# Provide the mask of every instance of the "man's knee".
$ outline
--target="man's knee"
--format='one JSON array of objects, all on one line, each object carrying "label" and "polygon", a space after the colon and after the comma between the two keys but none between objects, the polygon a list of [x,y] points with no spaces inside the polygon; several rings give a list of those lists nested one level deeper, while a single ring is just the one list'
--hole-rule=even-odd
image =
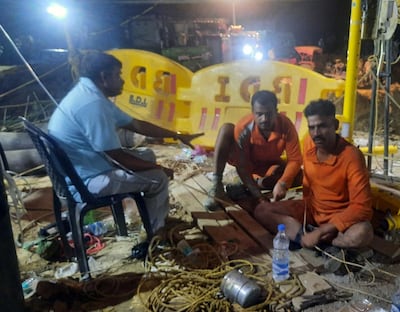
[{"label": "man's knee", "polygon": [[359,246],[362,247],[366,246],[370,244],[373,238],[374,234],[373,228],[370,222],[366,221],[359,224],[360,228],[359,227],[358,237],[355,238],[355,242],[353,243],[357,244],[357,242]]},{"label": "man's knee", "polygon": [[163,189],[164,188],[168,188],[169,183],[169,179],[167,175],[162,171],[159,176],[159,181]]},{"label": "man's knee", "polygon": [[219,133],[224,134],[233,134],[235,125],[232,123],[224,123],[220,128]]},{"label": "man's knee", "polygon": [[154,163],[156,163],[156,156],[153,150],[149,148],[145,147],[140,147],[136,149],[139,154],[139,157],[144,160]]},{"label": "man's knee", "polygon": [[368,246],[372,240],[374,235],[373,228],[370,222],[366,221],[365,222],[361,222],[353,225],[347,230],[345,232],[343,236],[344,242],[347,246],[343,246],[346,247],[355,248]]}]

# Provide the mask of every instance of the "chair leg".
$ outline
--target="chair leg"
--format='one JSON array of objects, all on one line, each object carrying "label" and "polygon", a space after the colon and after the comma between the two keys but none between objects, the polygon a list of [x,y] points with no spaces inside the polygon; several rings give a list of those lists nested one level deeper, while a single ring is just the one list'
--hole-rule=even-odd
[{"label": "chair leg", "polygon": [[73,209],[69,209],[69,213],[71,226],[72,235],[74,242],[75,254],[77,258],[79,268],[81,275],[81,280],[87,280],[91,278],[90,274],[90,270],[86,253],[86,249],[84,244],[84,240],[82,228],[83,222],[83,217],[82,213],[83,209],[79,204],[75,205],[75,204],[68,205]]},{"label": "chair leg", "polygon": [[154,234],[151,225],[150,218],[148,212],[146,208],[146,205],[142,195],[140,194],[134,194],[134,199],[136,203],[143,225],[147,234],[147,239],[149,242],[152,238]]},{"label": "chair leg", "polygon": [[54,190],[53,191],[53,209],[55,217],[56,224],[59,232],[64,249],[64,253],[66,258],[70,259],[73,255],[74,253],[68,242],[66,230],[64,226],[64,223],[62,219],[62,205],[60,200]]},{"label": "chair leg", "polygon": [[128,236],[127,228],[125,218],[123,206],[121,200],[118,201],[114,202],[113,202],[111,206],[111,208],[113,216],[117,231],[118,235],[123,236]]}]

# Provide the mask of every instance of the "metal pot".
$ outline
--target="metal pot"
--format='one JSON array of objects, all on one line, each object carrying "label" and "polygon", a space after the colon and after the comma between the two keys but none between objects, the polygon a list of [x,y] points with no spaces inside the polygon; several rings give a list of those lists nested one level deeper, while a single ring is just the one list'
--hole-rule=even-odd
[{"label": "metal pot", "polygon": [[259,302],[261,293],[261,289],[259,285],[254,281],[250,279],[236,270],[232,270],[232,271],[226,274],[223,279],[221,283],[221,289],[225,297],[231,302],[236,302],[245,308],[253,305]]}]

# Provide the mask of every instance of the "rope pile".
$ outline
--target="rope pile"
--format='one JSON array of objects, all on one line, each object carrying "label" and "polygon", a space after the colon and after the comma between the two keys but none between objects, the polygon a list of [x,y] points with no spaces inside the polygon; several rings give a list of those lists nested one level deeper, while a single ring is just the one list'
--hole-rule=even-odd
[{"label": "rope pile", "polygon": [[[272,266],[269,257],[258,264],[244,259],[227,260],[231,255],[227,255],[225,251],[237,252],[236,246],[216,246],[206,243],[193,244],[192,248],[194,252],[187,257],[174,246],[166,248],[157,253],[155,246],[159,243],[159,237],[155,237],[150,244],[146,272],[137,290],[138,298],[147,311],[185,311],[189,312],[202,311],[234,311],[240,305],[228,301],[221,289],[221,283],[225,275],[233,270],[238,270],[248,278],[256,282],[264,292],[260,298],[259,303],[248,308],[244,308],[240,311],[283,311],[286,307],[290,312],[291,299],[301,295],[305,289],[295,274],[291,279],[279,283],[275,283],[270,274]],[[285,288],[279,288],[284,284]]]},{"label": "rope pile", "polygon": [[[305,290],[298,278],[294,275],[292,279],[276,284],[268,274],[270,271],[271,263],[263,263],[255,264],[245,260],[233,260],[224,263],[214,269],[198,269],[194,270],[172,269],[169,271],[154,273],[149,273],[142,281],[138,288],[138,294],[142,304],[150,311],[186,311],[190,312],[201,311],[234,311],[235,304],[233,304],[225,298],[220,288],[224,276],[232,270],[239,270],[247,277],[255,281],[264,291],[263,295],[259,303],[248,308],[242,308],[242,311],[282,311],[286,309],[290,310],[291,299],[301,295]],[[142,294],[142,289],[148,289],[151,287],[146,287],[146,282],[151,283],[155,278],[160,280],[159,285],[153,288],[148,298]],[[281,292],[279,287],[285,285],[286,292]]]}]

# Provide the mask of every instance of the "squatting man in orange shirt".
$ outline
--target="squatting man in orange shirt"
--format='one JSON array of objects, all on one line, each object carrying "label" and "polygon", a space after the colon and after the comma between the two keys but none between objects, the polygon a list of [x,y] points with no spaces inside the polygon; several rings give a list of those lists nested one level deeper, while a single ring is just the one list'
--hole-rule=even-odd
[{"label": "squatting man in orange shirt", "polygon": [[[254,213],[255,217],[266,228],[274,234],[279,223],[285,223],[288,235],[292,242],[300,244],[304,247],[311,248],[320,243],[327,243],[340,248],[356,248],[368,246],[373,237],[373,230],[370,221],[372,217],[372,198],[369,180],[369,176],[362,153],[358,149],[336,133],[339,123],[335,116],[335,106],[332,102],[325,100],[317,100],[310,103],[304,111],[308,123],[309,135],[305,138],[303,152],[304,168],[303,191],[303,200],[292,200],[271,203],[263,202],[256,207]],[[315,226],[311,232],[304,231],[303,222]]]},{"label": "squatting man in orange shirt", "polygon": [[[235,167],[246,191],[252,196],[260,201],[265,200],[261,191],[263,189],[273,190],[273,198],[276,202],[285,197],[288,188],[293,185],[300,186],[302,179],[301,166],[302,160],[298,135],[292,122],[285,116],[277,111],[277,105],[278,101],[274,93],[264,90],[255,92],[251,99],[252,113],[244,117],[235,125],[227,123],[220,128],[215,145],[213,186],[208,193],[208,197],[204,205],[208,210],[213,211],[221,208],[221,201],[229,201],[222,182],[224,170],[227,162]],[[286,152],[286,162],[280,157]]]}]

